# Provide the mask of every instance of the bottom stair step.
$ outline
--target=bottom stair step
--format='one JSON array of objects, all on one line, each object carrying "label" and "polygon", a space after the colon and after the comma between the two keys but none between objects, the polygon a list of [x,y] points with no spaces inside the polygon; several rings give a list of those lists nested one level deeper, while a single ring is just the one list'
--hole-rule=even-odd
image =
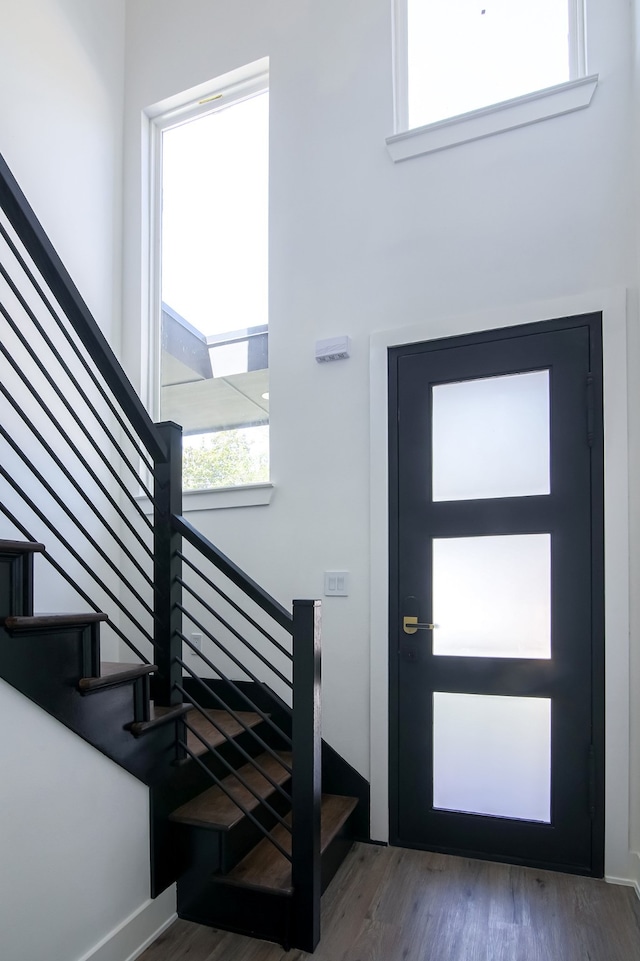
[{"label": "bottom stair step", "polygon": [[[301,919],[296,913],[298,908],[292,886],[290,862],[265,837],[227,874],[209,874],[205,883],[191,884],[182,879],[178,881],[178,915],[183,919],[282,944],[286,950],[295,947],[308,951],[314,949],[310,944],[311,932],[307,932]],[[347,821],[359,802],[353,797],[323,795],[321,814],[322,891],[326,888],[352,844]],[[286,829],[279,825],[271,833],[286,851],[291,851],[291,837]]]},{"label": "bottom stair step", "polygon": [[[291,892],[291,864],[266,837],[225,877],[218,879],[231,884],[257,889],[273,891],[285,894]],[[358,802],[356,798],[336,795],[323,795],[321,817],[321,854],[323,854],[340,831],[355,808]],[[291,834],[282,826],[278,824],[271,834],[289,854],[291,850]],[[291,823],[291,814],[285,819]]]}]

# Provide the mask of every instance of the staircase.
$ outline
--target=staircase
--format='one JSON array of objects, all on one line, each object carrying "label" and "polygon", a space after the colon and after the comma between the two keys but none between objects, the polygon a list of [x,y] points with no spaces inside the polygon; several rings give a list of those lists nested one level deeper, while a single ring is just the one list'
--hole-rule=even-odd
[{"label": "staircase", "polygon": [[[368,783],[320,737],[320,601],[294,600],[291,614],[182,517],[181,430],[176,424],[153,425],[0,155],[0,539],[0,677],[150,787],[151,897],[177,882],[179,917],[313,952],[320,938],[320,897],[355,839],[368,839]],[[72,596],[76,613],[34,613],[34,573],[40,586]],[[204,639],[202,649],[192,641],[193,631]],[[141,492],[147,499],[152,516],[141,507]]]},{"label": "staircase", "polygon": [[[292,777],[292,755],[268,733],[262,716],[255,712],[206,709],[204,715],[187,703],[153,708],[150,684],[157,666],[100,662],[100,624],[108,619],[104,613],[33,615],[33,560],[45,547],[38,543],[2,540],[0,544],[0,675],[22,693],[152,788],[155,830],[163,835],[165,851],[157,847],[155,854],[160,862],[178,864],[178,914],[186,919],[282,943],[286,949],[307,940],[297,927],[291,864],[287,854],[291,854],[291,805],[284,798]],[[359,798],[325,793],[321,802],[321,890],[325,889],[352,844],[354,815]],[[254,756],[254,763],[241,763],[254,733],[266,739],[268,750]],[[176,762],[175,744],[184,735],[180,728],[185,728],[189,757]],[[201,761],[208,748],[225,749],[216,764]],[[220,784],[202,789],[207,782],[205,770],[214,773]],[[261,801],[268,814],[258,812]]]}]

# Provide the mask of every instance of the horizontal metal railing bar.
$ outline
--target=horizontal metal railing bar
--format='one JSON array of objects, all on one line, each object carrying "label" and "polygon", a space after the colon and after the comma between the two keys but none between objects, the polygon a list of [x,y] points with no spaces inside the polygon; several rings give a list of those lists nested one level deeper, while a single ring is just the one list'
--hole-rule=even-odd
[{"label": "horizontal metal railing bar", "polygon": [[166,461],[167,452],[148,413],[115,357],[109,345],[16,181],[0,153],[0,205],[35,265],[114,396],[118,398],[122,410],[154,460]]},{"label": "horizontal metal railing bar", "polygon": [[183,517],[174,515],[172,521],[175,530],[180,534],[264,611],[286,630],[291,634],[293,630],[293,621],[292,616],[281,604],[265,591],[219,550]]},{"label": "horizontal metal railing bar", "polygon": [[[176,608],[183,614],[204,634],[238,667],[244,672],[246,676],[259,685],[260,682],[256,675],[234,655],[228,649],[220,640],[213,635],[193,613],[189,611],[181,604],[177,604]],[[291,682],[286,681],[287,685],[291,688],[292,686]]]},{"label": "horizontal metal railing bar", "polygon": [[[3,277],[39,334],[68,377],[112,444],[118,451],[124,463],[134,477],[138,478],[138,472],[128,459],[124,452],[62,355],[31,308],[4,266],[0,262],[0,273]],[[15,248],[0,222],[0,231],[7,243],[11,246],[38,294],[62,333],[68,340],[78,359],[83,365],[94,387],[101,393],[114,415],[130,438],[134,447],[149,469],[154,470],[149,460],[131,433],[127,429],[115,406],[101,386],[95,374],[76,344],[70,337],[60,318],[53,309],[44,293]]]},{"label": "horizontal metal railing bar", "polygon": [[249,650],[257,658],[263,663],[279,678],[290,688],[292,688],[292,682],[279,670],[245,638],[221,615],[210,605],[187,583],[181,577],[176,580],[188,593]]},{"label": "horizontal metal railing bar", "polygon": [[[18,414],[41,445],[70,483],[92,510],[95,516],[102,524],[118,546],[129,559],[149,585],[153,587],[153,580],[121,539],[107,520],[95,507],[94,503],[84,488],[76,479],[39,431],[27,416],[0,381],[0,391]],[[120,516],[126,518],[105,487],[103,492]],[[142,545],[147,551],[150,558],[154,555],[141,540]],[[100,482],[96,481],[102,491],[103,487]]]},{"label": "horizontal metal railing bar", "polygon": [[[46,368],[41,359],[34,350],[2,303],[0,303],[0,312],[7,322],[16,336],[20,341],[27,352],[84,435],[139,514],[148,522],[141,507],[101,448],[84,422]],[[2,351],[6,357],[12,356],[6,351]]]},{"label": "horizontal metal railing bar", "polygon": [[195,645],[184,633],[180,632],[179,636],[184,643],[191,649],[193,653],[198,655],[201,660],[220,677],[220,679],[230,686],[239,697],[249,706],[252,711],[259,714],[263,721],[267,724],[290,745],[292,741],[272,719],[269,715],[261,710],[252,700],[249,695],[242,691],[235,682],[226,676],[222,670],[218,667],[200,650]]},{"label": "horizontal metal railing bar", "polygon": [[235,610],[240,614],[259,632],[268,640],[289,660],[293,660],[293,655],[263,627],[245,611],[228,595],[187,557],[182,552],[178,552],[177,556],[182,560],[211,588],[231,606]]},{"label": "horizontal metal railing bar", "polygon": [[[59,433],[69,445],[74,455],[99,486],[104,486],[87,460],[80,452],[78,448],[70,444],[66,431],[55,416],[47,406],[31,382],[4,345],[0,341],[0,351],[35,400],[42,409]],[[127,488],[104,453],[98,446],[95,440],[84,423],[79,421],[77,413],[70,408],[57,385],[54,384],[42,364],[37,363],[57,395],[62,401],[102,461],[108,465],[110,472],[117,482],[149,529],[153,531],[153,526],[142,510],[136,499]],[[13,331],[18,331],[14,320],[8,317],[4,307],[0,303],[0,312],[10,325]],[[131,523],[127,521],[128,525],[136,535],[142,545],[146,545]],[[28,347],[29,353],[35,358],[32,349]]]},{"label": "horizontal metal railing bar", "polygon": [[112,570],[137,601],[151,615],[155,614],[153,609],[137,590],[127,581],[118,565],[114,562],[82,524],[67,503],[54,489],[41,472],[33,463],[24,451],[0,424],[0,434],[51,497],[75,525],[77,529],[103,560],[108,567]]},{"label": "horizontal metal railing bar", "polygon": [[[277,811],[246,782],[240,771],[236,769],[213,747],[203,737],[190,723],[185,716],[184,721],[186,728],[193,733],[210,752],[214,754],[227,770],[255,799],[261,805],[285,827],[285,821]],[[239,808],[248,816],[248,811],[240,801],[236,800],[227,788],[221,782],[220,787]],[[254,761],[252,767],[266,779],[266,773],[261,766]],[[218,725],[211,721],[220,733],[225,733]]]},{"label": "horizontal metal railing bar", "polygon": [[[116,404],[101,383],[86,357],[79,349],[59,315],[54,308],[2,223],[0,223],[0,233],[43,303],[84,368],[96,388],[111,411],[134,448],[149,470],[153,472],[153,464],[145,450],[131,431]],[[13,281],[1,270],[14,291]]]},{"label": "horizontal metal railing bar", "polygon": [[[292,861],[291,855],[280,845],[278,841],[271,836],[260,823],[250,812],[246,812],[246,816],[258,827],[265,838],[269,840],[288,861]],[[219,787],[220,781],[201,760],[198,756],[193,753],[182,739],[178,739],[178,744],[193,760],[197,762],[200,766]]]},{"label": "horizontal metal railing bar", "polygon": [[[101,608],[77,583],[46,549],[41,554],[56,571],[95,612],[101,612]],[[0,510],[20,533],[29,541],[37,543],[37,539],[1,501]],[[151,663],[113,622],[109,621],[108,626],[130,649],[143,663],[147,664]]]},{"label": "horizontal metal railing bar", "polygon": [[152,644],[155,644],[152,635],[145,629],[120,600],[95,573],[95,572],[70,543],[55,527],[33,500],[22,490],[0,462],[0,473],[15,491],[24,501],[30,509],[48,528],[58,541],[93,579],[96,583],[137,629],[144,638]]},{"label": "horizontal metal railing bar", "polygon": [[[291,774],[292,770],[286,763],[282,761],[276,751],[269,745],[256,733],[254,729],[245,724],[233,709],[212,689],[207,686],[203,679],[198,676],[181,658],[177,658],[176,662],[180,664],[203,689],[207,695],[212,697],[246,732],[250,734],[260,747],[281,763],[284,768]],[[237,750],[251,762],[251,756],[242,748],[236,743]],[[282,789],[273,781],[271,781],[272,785],[283,794]],[[290,740],[283,735],[284,739],[290,744]],[[189,699],[193,701],[193,696],[190,694]]]}]

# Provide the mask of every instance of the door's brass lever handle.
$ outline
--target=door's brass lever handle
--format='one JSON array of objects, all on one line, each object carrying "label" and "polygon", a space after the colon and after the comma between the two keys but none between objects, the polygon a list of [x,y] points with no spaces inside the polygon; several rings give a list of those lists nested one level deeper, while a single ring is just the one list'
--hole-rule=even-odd
[{"label": "door's brass lever handle", "polygon": [[407,634],[413,634],[420,630],[433,630],[437,628],[438,624],[428,623],[419,623],[417,617],[407,616],[403,616],[403,631]]}]

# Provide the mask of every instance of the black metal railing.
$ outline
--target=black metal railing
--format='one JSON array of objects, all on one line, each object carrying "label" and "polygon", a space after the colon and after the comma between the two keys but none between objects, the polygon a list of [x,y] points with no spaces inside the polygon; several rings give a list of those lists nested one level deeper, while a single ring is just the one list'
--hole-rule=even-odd
[{"label": "black metal railing", "polygon": [[[46,603],[53,607],[72,594],[93,610],[109,614],[105,643],[111,661],[134,658],[157,665],[154,693],[157,706],[189,702],[193,715],[186,715],[176,746],[178,756],[191,758],[223,792],[232,795],[219,772],[233,773],[256,802],[248,807],[231,797],[256,828],[291,863],[293,899],[291,944],[312,951],[319,937],[320,873],[320,656],[319,601],[294,601],[292,615],[182,517],[182,430],[175,424],[154,425],[4,161],[0,155],[0,528],[47,546],[43,556],[50,570]],[[230,737],[215,712],[229,716],[244,737],[233,741],[237,755],[270,783],[268,795],[254,789],[213,741]],[[262,753],[279,762],[286,776],[280,781],[259,762]],[[217,738],[204,737],[198,717],[219,734]],[[284,833],[273,836],[274,825]]]},{"label": "black metal railing", "polygon": [[107,659],[155,662],[154,553],[154,525],[141,506],[141,493],[154,497],[147,480],[168,457],[161,438],[2,158],[0,157],[0,470],[2,489],[0,508],[6,524],[21,536],[46,543],[45,559],[50,567],[46,594],[40,602],[54,610],[74,593],[93,609],[107,611],[110,620],[103,634]]}]

